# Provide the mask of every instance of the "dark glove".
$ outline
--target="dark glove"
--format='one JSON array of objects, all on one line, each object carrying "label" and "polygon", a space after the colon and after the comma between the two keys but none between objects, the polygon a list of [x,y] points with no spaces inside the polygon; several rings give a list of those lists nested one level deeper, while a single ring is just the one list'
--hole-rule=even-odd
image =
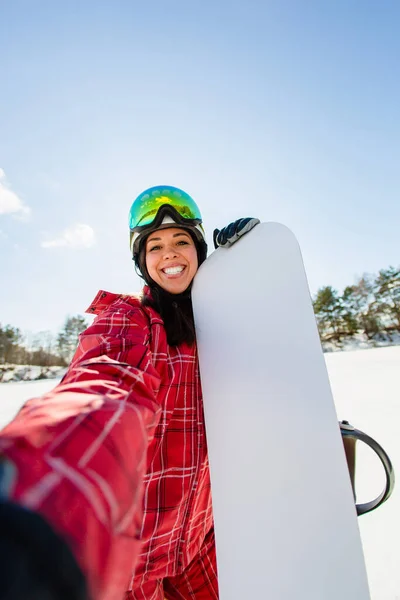
[{"label": "dark glove", "polygon": [[239,238],[248,232],[260,222],[260,220],[256,218],[252,218],[248,217],[237,220],[220,230],[219,229],[215,229],[213,234],[214,248],[223,247],[229,247],[235,243]]},{"label": "dark glove", "polygon": [[8,501],[0,500],[0,557],[2,574],[0,578],[0,600],[89,600],[84,577],[67,544],[50,526],[40,515]]}]

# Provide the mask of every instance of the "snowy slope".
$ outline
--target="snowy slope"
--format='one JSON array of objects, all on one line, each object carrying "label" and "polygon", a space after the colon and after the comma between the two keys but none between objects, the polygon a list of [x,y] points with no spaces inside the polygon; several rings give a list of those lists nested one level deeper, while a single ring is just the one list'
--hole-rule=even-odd
[{"label": "snowy slope", "polygon": [[[400,357],[400,347],[383,348],[326,354],[325,356],[338,416],[338,419],[346,419],[376,439],[390,455],[400,483],[400,441],[399,437],[400,421],[400,396],[399,387]],[[400,533],[400,506],[398,489],[396,487],[393,495],[388,502],[376,511],[359,518],[359,522],[367,567],[372,600],[400,600],[400,571],[398,567],[398,540]],[[56,385],[55,379],[48,381],[0,384],[0,426],[4,425],[14,414],[24,399],[42,394]],[[383,486],[382,472],[378,462],[370,451],[359,444],[358,449],[357,472],[358,500],[362,502],[370,499],[378,494]]]},{"label": "snowy slope", "polygon": [[[389,501],[374,512],[361,516],[359,521],[369,580],[372,600],[400,600],[399,546],[400,524],[400,500],[398,487],[400,483],[400,390],[399,385],[400,363],[400,347],[383,348],[325,355],[333,393],[339,419],[347,419],[355,426],[372,436],[385,448],[392,460],[398,482]],[[365,501],[377,496],[383,486],[382,470],[372,452],[358,444],[357,472],[358,500]]]},{"label": "snowy slope", "polygon": [[49,380],[15,382],[5,383],[0,383],[0,428],[4,426],[8,421],[12,419],[15,414],[24,401],[30,398],[42,395],[56,386],[59,380],[57,379],[48,379]]}]

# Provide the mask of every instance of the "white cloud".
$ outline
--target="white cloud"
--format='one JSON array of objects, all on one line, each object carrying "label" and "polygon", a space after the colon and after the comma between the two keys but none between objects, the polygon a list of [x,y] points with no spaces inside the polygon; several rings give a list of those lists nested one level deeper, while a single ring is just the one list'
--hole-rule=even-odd
[{"label": "white cloud", "polygon": [[78,224],[66,229],[61,235],[52,240],[42,242],[40,247],[47,248],[61,247],[84,248],[92,247],[95,243],[95,237],[94,230],[89,225],[81,224]]},{"label": "white cloud", "polygon": [[29,216],[30,212],[30,208],[25,205],[15,192],[13,192],[7,184],[4,170],[0,168],[0,180],[5,180],[0,182],[0,214],[12,214],[16,216],[21,218],[25,218]]}]

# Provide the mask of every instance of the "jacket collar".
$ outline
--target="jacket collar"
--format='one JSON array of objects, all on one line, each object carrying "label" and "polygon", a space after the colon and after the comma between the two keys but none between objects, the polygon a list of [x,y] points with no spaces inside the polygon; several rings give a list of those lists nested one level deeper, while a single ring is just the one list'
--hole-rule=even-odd
[{"label": "jacket collar", "polygon": [[[117,300],[121,299],[127,301],[136,301],[140,298],[140,294],[136,295],[122,294],[117,294],[102,290],[99,290],[94,299],[90,305],[85,312],[89,314],[95,314],[97,315],[104,311],[105,309]],[[146,288],[144,288],[143,293],[145,293]],[[150,291],[147,292],[150,294]]]}]

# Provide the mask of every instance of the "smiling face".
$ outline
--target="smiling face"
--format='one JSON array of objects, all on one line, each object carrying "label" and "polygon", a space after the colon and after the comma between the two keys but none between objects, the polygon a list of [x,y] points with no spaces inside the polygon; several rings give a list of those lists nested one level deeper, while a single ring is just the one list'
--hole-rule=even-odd
[{"label": "smiling face", "polygon": [[188,288],[194,277],[198,268],[198,261],[197,250],[193,239],[188,231],[177,227],[158,230],[149,235],[146,241],[146,265],[148,273],[153,280],[155,282],[166,291],[173,294],[178,294],[183,292]]}]

